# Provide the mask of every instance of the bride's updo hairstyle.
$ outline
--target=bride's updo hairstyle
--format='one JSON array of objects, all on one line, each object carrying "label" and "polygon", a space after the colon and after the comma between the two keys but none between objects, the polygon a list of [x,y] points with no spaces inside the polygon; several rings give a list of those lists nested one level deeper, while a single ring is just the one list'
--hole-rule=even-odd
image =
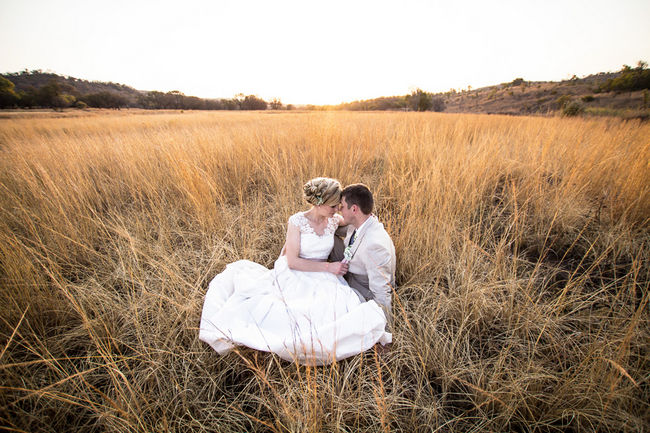
[{"label": "bride's updo hairstyle", "polygon": [[334,206],[340,203],[342,190],[340,182],[338,180],[324,177],[318,177],[307,182],[303,187],[303,194],[306,201],[313,206],[320,205]]}]

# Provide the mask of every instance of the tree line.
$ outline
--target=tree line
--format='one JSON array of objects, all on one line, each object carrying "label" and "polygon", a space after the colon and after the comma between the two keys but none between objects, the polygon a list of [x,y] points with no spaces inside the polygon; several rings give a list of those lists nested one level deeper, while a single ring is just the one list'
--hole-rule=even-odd
[{"label": "tree line", "polygon": [[[206,110],[242,110],[293,109],[292,105],[285,106],[277,97],[269,102],[257,96],[240,94],[230,99],[207,99],[194,96],[188,96],[177,90],[166,92],[155,91],[141,92],[127,86],[111,83],[94,83],[35,70],[0,76],[0,108],[51,108],[55,109],[72,108],[109,108],[114,109],[129,108]],[[18,82],[22,85],[18,89],[14,81]]]},{"label": "tree line", "polygon": [[430,111],[441,112],[445,110],[446,106],[443,97],[439,94],[433,94],[417,88],[411,94],[399,96],[382,97],[366,100],[355,101],[336,105],[328,105],[318,106],[310,105],[306,106],[307,109],[320,110],[338,110],[361,111],[375,111],[388,110],[411,111]]},{"label": "tree line", "polygon": [[630,92],[639,90],[650,89],[650,72],[647,62],[640,60],[637,64],[637,68],[633,68],[627,65],[623,65],[618,77],[608,80],[597,89],[597,93],[602,92],[608,92],[612,91],[617,92]]},{"label": "tree line", "polygon": [[[72,107],[77,108],[114,108],[176,109],[199,110],[240,110],[293,109],[292,105],[285,105],[277,98],[267,102],[258,96],[239,94],[229,99],[207,99],[186,95],[176,90],[168,92],[153,91],[143,92],[122,84],[99,82],[90,82],[71,77],[66,77],[38,70],[30,71],[26,70],[19,73],[0,74],[0,108],[34,108],[38,107],[60,109]],[[306,105],[307,110],[346,110],[355,111],[380,110],[433,111],[440,112],[446,109],[445,100],[457,93],[453,89],[446,93],[433,94],[418,88],[407,95],[384,97],[350,102],[337,105]],[[647,62],[640,60],[635,68],[626,65],[611,78],[595,87],[593,92],[631,92],[650,88],[650,73]],[[503,83],[502,87],[526,86],[527,82],[520,77],[509,83]],[[579,80],[575,76],[569,81],[573,83]]]}]

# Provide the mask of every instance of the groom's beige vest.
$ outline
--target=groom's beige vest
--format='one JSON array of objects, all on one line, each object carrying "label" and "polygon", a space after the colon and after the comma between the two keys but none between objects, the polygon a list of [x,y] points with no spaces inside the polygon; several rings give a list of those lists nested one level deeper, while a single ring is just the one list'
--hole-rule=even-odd
[{"label": "groom's beige vest", "polygon": [[[394,287],[396,261],[395,250],[392,240],[382,225],[373,214],[360,229],[351,248],[353,256],[349,263],[349,270],[345,277],[351,287],[365,300],[375,300],[389,314],[391,310],[391,292]],[[344,236],[343,247],[348,246],[352,234],[355,229],[352,225],[339,228],[337,235]]]}]

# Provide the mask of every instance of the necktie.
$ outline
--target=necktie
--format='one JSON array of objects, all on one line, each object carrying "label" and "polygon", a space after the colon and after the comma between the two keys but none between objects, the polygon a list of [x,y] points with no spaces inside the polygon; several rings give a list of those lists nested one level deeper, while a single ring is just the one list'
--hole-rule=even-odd
[{"label": "necktie", "polygon": [[352,246],[356,239],[356,229],[354,230],[349,242],[349,246]]}]

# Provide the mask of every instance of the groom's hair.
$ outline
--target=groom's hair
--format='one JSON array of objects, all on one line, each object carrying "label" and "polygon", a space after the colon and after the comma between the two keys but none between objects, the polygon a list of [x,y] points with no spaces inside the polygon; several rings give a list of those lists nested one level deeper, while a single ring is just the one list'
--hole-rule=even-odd
[{"label": "groom's hair", "polygon": [[355,204],[359,207],[362,212],[367,215],[372,213],[374,202],[372,194],[366,185],[360,183],[346,186],[341,193],[345,200],[348,206],[348,208]]}]

